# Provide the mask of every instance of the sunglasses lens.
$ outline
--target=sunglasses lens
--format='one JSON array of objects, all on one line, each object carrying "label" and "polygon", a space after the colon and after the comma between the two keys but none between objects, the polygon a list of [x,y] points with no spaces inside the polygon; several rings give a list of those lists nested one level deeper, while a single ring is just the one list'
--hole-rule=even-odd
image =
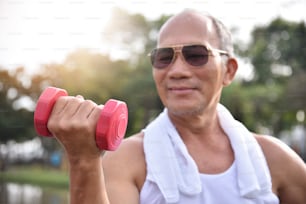
[{"label": "sunglasses lens", "polygon": [[193,66],[201,66],[207,63],[208,61],[208,55],[209,55],[208,51],[206,47],[202,45],[193,45],[189,46],[184,46],[182,50],[182,53],[187,63]]},{"label": "sunglasses lens", "polygon": [[151,60],[153,67],[160,69],[164,68],[170,65],[174,56],[174,50],[171,48],[157,48],[159,49],[154,49],[151,54]]},{"label": "sunglasses lens", "polygon": [[[182,51],[184,58],[187,63],[192,66],[201,66],[207,63],[208,61],[208,57],[209,53],[207,48],[205,46],[201,45],[186,45],[188,46],[183,46]],[[161,69],[168,67],[171,63],[175,54],[173,48],[169,47],[171,48],[160,48],[154,49],[151,53],[151,62],[154,68]]]}]

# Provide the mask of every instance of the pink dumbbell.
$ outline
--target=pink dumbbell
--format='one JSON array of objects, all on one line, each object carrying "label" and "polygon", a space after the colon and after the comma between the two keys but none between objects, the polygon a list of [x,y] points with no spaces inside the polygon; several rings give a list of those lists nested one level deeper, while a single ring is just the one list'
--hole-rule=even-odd
[{"label": "pink dumbbell", "polygon": [[[127,126],[128,116],[128,112],[126,103],[116,100],[111,99],[107,101],[102,110],[96,126],[96,134],[95,138],[98,148],[102,150],[116,150],[120,144],[125,134]],[[49,87],[44,90],[38,100],[34,114],[34,126],[37,133],[42,136],[47,136],[52,137],[52,135],[49,131],[47,127],[48,120],[51,113],[53,107],[57,99],[62,96],[67,96],[68,94],[66,90],[53,87]]]}]

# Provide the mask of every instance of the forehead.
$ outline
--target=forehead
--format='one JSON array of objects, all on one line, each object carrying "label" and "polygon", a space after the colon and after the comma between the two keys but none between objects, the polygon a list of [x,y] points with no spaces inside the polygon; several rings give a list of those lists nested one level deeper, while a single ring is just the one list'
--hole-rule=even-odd
[{"label": "forehead", "polygon": [[158,47],[170,46],[171,45],[188,44],[197,43],[214,45],[217,41],[214,27],[212,22],[210,18],[200,13],[193,12],[188,10],[187,12],[183,12],[169,19],[163,26],[160,31],[158,41]]}]

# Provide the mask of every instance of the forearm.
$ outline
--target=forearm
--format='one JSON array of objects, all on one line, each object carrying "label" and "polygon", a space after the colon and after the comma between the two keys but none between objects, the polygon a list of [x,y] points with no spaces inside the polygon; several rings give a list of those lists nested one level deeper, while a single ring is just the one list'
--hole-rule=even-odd
[{"label": "forearm", "polygon": [[82,204],[86,203],[99,204],[109,204],[105,186],[101,157],[96,158],[89,161],[85,160],[78,160],[70,161],[70,204]]}]

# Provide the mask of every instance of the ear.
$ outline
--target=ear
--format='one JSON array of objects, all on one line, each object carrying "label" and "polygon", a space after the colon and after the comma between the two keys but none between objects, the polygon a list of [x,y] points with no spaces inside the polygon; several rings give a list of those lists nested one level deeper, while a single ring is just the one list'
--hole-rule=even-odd
[{"label": "ear", "polygon": [[234,58],[229,58],[227,61],[226,65],[225,70],[223,81],[223,85],[226,86],[230,85],[234,78],[237,70],[238,68],[238,63],[236,59]]}]

